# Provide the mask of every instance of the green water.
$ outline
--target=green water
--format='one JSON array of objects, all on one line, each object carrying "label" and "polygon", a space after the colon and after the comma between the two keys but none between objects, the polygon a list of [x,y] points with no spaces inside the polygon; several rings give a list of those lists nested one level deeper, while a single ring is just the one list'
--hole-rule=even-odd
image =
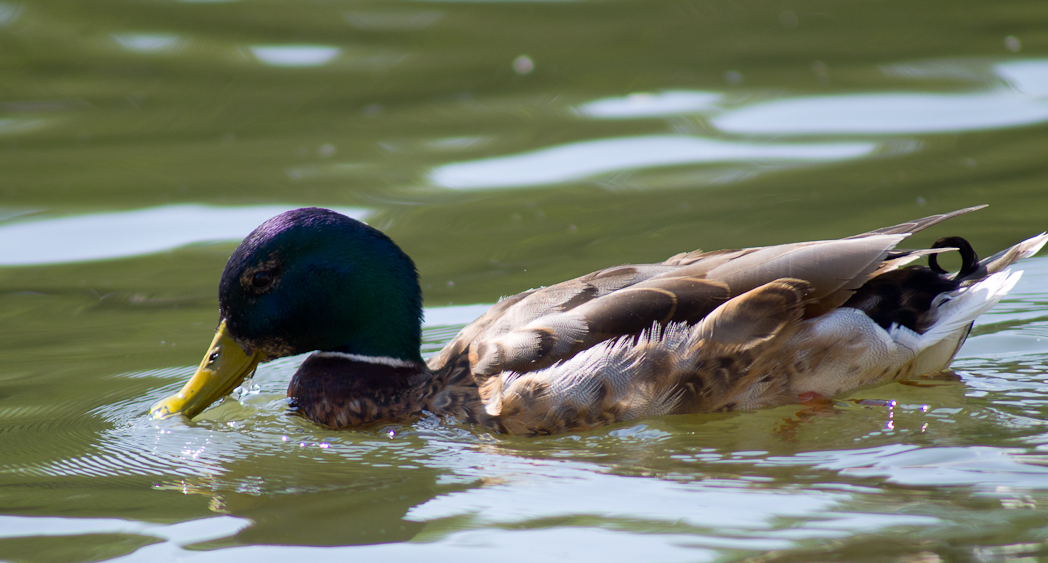
[{"label": "green water", "polygon": [[1030,259],[1013,294],[982,319],[953,366],[962,379],[877,387],[821,408],[797,406],[728,415],[666,417],[584,433],[533,440],[499,436],[435,417],[361,432],[331,432],[287,415],[282,397],[296,359],[263,365],[250,389],[192,422],[147,420],[148,405],[178,389],[199,362],[217,320],[216,283],[231,249],[253,226],[283,209],[312,205],[340,208],[386,231],[417,261],[427,303],[426,352],[432,352],[498,297],[620,263],[658,261],[678,252],[835,237],[985,202],[991,206],[914,238],[914,246],[957,233],[984,255],[1048,228],[1048,9],[1044,2],[770,2],[626,1],[586,2],[3,0],[0,14],[0,560],[23,562],[381,558],[484,561],[1036,561],[1048,554],[1048,257]]}]

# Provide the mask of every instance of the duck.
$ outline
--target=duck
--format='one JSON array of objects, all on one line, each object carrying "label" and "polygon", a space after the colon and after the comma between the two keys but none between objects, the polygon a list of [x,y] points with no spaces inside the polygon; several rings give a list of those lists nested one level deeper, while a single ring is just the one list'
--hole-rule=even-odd
[{"label": "duck", "polygon": [[[453,417],[483,430],[518,435],[544,435],[588,430],[616,423],[666,415],[751,410],[838,396],[858,389],[945,371],[978,317],[999,302],[1021,277],[1010,265],[1039,251],[1048,239],[1044,232],[981,260],[962,237],[943,237],[926,249],[904,250],[897,246],[914,233],[985,206],[976,206],[894,225],[845,238],[731,250],[684,252],[655,264],[617,266],[501,299],[426,361],[421,354],[422,292],[413,260],[386,233],[326,208],[303,208],[282,213],[259,226],[233,251],[219,282],[220,319],[215,336],[197,371],[179,392],[150,408],[152,418],[195,417],[241,384],[263,361],[310,352],[290,380],[287,395],[292,411],[326,428],[342,429],[413,420],[427,413]],[[962,263],[958,272],[948,272],[937,263],[942,252],[959,252]]]}]

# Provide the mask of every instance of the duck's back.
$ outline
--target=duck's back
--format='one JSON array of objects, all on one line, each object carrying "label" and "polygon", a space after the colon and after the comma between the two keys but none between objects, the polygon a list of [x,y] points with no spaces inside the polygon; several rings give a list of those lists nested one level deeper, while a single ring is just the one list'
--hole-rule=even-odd
[{"label": "duck's back", "polygon": [[[868,281],[893,272],[903,286],[917,283],[907,271],[930,273],[928,267],[902,267],[931,251],[896,251],[895,246],[912,233],[975,208],[935,216],[839,240],[798,243],[750,249],[679,254],[660,264],[618,266],[504,299],[467,327],[428,363],[432,370],[454,381],[453,387],[472,397],[450,402],[469,411],[467,418],[512,433],[550,433],[663,414],[755,408],[794,401],[804,392],[827,394],[913,374],[914,369],[942,370],[965,337],[972,318],[993,304],[1014,282],[995,281],[979,298],[990,305],[957,307],[947,335],[932,334],[944,342],[931,362],[917,362],[913,335],[879,325],[850,301]],[[1027,247],[984,260],[983,277],[1035,251],[1044,240],[1024,242]],[[963,291],[978,280],[956,280],[932,271],[951,289]],[[452,389],[433,408],[447,410]],[[923,311],[924,317],[933,318],[937,311]]]}]

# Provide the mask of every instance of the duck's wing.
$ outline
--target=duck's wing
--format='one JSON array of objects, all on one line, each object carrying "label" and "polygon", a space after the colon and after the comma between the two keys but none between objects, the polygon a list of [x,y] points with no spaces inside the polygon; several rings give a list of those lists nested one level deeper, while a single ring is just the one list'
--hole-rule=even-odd
[{"label": "duck's wing", "polygon": [[942,214],[934,215],[888,227],[885,227],[864,233],[852,236],[847,238],[860,238],[872,235],[885,234],[912,234],[954,217],[987,207],[988,205],[984,204]]},{"label": "duck's wing", "polygon": [[894,234],[871,234],[855,238],[797,243],[733,251],[721,251],[670,259],[678,267],[675,274],[693,276],[726,284],[732,297],[778,279],[791,278],[805,280],[811,287],[806,317],[816,316],[840,306],[860,287],[876,273],[880,273],[886,261],[900,259],[889,255],[897,244],[908,237],[910,233]]},{"label": "duck's wing", "polygon": [[977,208],[969,208],[951,213],[936,215],[838,240],[816,241],[746,249],[679,254],[660,264],[618,266],[547,287],[533,290],[504,299],[467,327],[428,363],[434,371],[448,369],[450,365],[467,363],[482,392],[489,379],[505,372],[524,373],[542,369],[571,358],[598,343],[628,335],[636,337],[644,330],[674,322],[697,324],[720,305],[775,280],[790,279],[805,281],[806,295],[804,317],[809,319],[841,306],[870,278],[913,259],[926,251],[899,251],[894,248],[912,233]]},{"label": "duck's wing", "polygon": [[521,368],[546,366],[588,345],[624,334],[635,334],[659,321],[700,319],[730,296],[723,284],[671,274],[677,267],[661,264],[617,266],[547,287],[531,290],[503,299],[482,316],[466,327],[439,353],[429,360],[429,367],[435,371],[467,352],[476,372],[490,374],[515,366]]},{"label": "duck's wing", "polygon": [[431,406],[434,412],[453,414],[499,430],[505,430],[496,414],[490,414],[483,403],[491,398],[493,386],[501,374],[514,370],[526,372],[547,367],[597,343],[627,334],[638,334],[660,322],[699,320],[731,296],[725,284],[684,277],[653,278],[674,271],[672,266],[656,264],[609,268],[552,286],[531,290],[503,299],[482,316],[466,327],[447,345],[427,362],[439,380],[454,390],[440,393]]},{"label": "duck's wing", "polygon": [[[837,240],[794,243],[769,247],[708,252],[697,251],[675,255],[662,264],[681,267],[676,275],[686,273],[727,282],[734,296],[775,279],[787,277],[805,280],[812,284],[813,290],[806,312],[806,317],[817,316],[841,306],[869,279],[908,264],[923,256],[954,250],[950,248],[911,250],[894,249],[896,245],[910,235],[952,218],[986,207],[979,205],[947,213],[933,215]],[[982,262],[988,264],[996,255]]]},{"label": "duck's wing", "polygon": [[[881,266],[888,254],[910,232],[885,234],[871,232],[851,239],[797,243],[767,247],[678,255],[660,264],[616,266],[544,288],[532,290],[504,299],[467,327],[428,363],[436,371],[466,352],[475,373],[484,377],[506,370],[528,371],[549,366],[599,342],[627,334],[636,334],[653,325],[676,321],[696,322],[726,300],[776,279],[793,278],[807,281],[812,288],[809,316],[839,306]],[[946,216],[937,216],[907,224],[922,228],[943,220]]]},{"label": "duck's wing", "polygon": [[521,373],[513,371],[489,378],[481,390],[485,413],[497,421],[501,430],[515,434],[551,434],[569,430],[586,429],[620,421],[675,413],[729,410],[779,404],[789,392],[787,372],[775,364],[781,360],[778,351],[798,328],[808,290],[806,282],[788,279],[771,282],[727,301],[696,324],[674,323],[653,326],[634,337],[622,337],[600,343],[550,367]]}]

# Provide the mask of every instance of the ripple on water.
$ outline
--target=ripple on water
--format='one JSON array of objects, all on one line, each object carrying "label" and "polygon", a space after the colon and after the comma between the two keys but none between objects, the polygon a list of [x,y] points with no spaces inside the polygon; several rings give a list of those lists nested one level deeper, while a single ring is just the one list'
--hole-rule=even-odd
[{"label": "ripple on water", "polygon": [[83,404],[76,401],[67,401],[59,403],[0,408],[0,420],[5,421],[0,433],[4,438],[3,450],[8,471],[33,473],[53,460],[55,451],[83,451],[86,445],[96,441],[99,433],[107,425],[79,411]]},{"label": "ripple on water", "polygon": [[[193,367],[168,368],[114,376],[159,382],[147,396],[109,400],[86,415],[63,417],[63,405],[14,413],[38,432],[58,433],[90,445],[83,453],[56,460],[39,451],[39,462],[20,469],[44,476],[151,476],[156,489],[211,496],[221,510],[223,495],[289,496],[343,491],[352,496],[409,485],[426,491],[409,496],[393,519],[422,526],[413,543],[331,548],[236,547],[202,551],[186,548],[197,540],[167,540],[137,549],[133,558],[225,559],[258,554],[338,558],[443,553],[456,557],[476,557],[478,541],[504,555],[508,546],[569,536],[574,550],[588,541],[623,544],[624,552],[645,545],[666,560],[704,560],[722,557],[725,551],[747,553],[794,549],[828,540],[858,543],[904,530],[915,542],[960,528],[971,515],[945,491],[968,491],[960,496],[990,499],[1005,508],[1037,505],[1048,490],[1048,466],[1032,451],[1048,442],[1040,422],[1008,401],[1044,406],[1044,355],[1026,354],[1011,362],[975,354],[957,362],[966,382],[930,382],[934,387],[888,386],[860,396],[893,399],[861,405],[843,399],[823,414],[794,407],[725,416],[671,417],[538,441],[490,435],[433,416],[411,424],[344,432],[326,431],[287,414],[283,390],[301,358],[289,358],[263,365],[240,400],[229,399],[191,423],[179,418],[157,422],[146,417],[149,405],[181,386]],[[957,444],[958,436],[985,428],[1015,433],[1017,448]],[[149,523],[120,521],[99,524],[101,532],[160,537],[165,529]],[[264,520],[231,519],[225,538],[249,529],[268,534]],[[972,340],[1023,331],[1028,325],[989,323]],[[461,326],[449,323],[427,327],[427,339],[438,347]],[[994,514],[998,527],[1013,526],[1022,513]],[[834,432],[813,443],[804,433],[822,428]],[[1035,304],[1022,300],[1013,312],[1024,315]],[[81,534],[84,521],[55,533]],[[930,501],[921,494],[932,489],[948,500]],[[31,438],[23,438],[20,448],[34,448]],[[797,423],[784,431],[783,416]],[[846,447],[864,440],[874,447]],[[941,433],[923,432],[930,422]],[[886,482],[905,490],[887,490]]]},{"label": "ripple on water", "polygon": [[937,487],[962,486],[993,490],[1000,486],[1034,489],[1048,489],[1048,468],[1032,464],[1023,455],[1023,450],[1015,448],[997,448],[981,446],[951,447],[924,447],[908,444],[892,444],[883,447],[842,451],[821,451],[801,453],[794,456],[774,456],[761,461],[759,465],[780,466],[806,465],[815,468],[835,471],[850,477],[881,477],[892,483],[913,486],[933,486]]},{"label": "ripple on water", "polygon": [[[59,417],[60,404],[37,410],[21,407],[19,415],[35,417],[30,421],[12,426],[21,442],[10,447],[21,448],[21,459],[40,459],[20,464],[16,469],[23,474],[49,476],[151,476],[181,479],[187,477],[212,479],[226,474],[239,465],[265,463],[265,459],[282,461],[267,471],[267,490],[284,490],[289,480],[300,490],[331,487],[332,477],[352,472],[354,467],[417,467],[428,452],[418,435],[428,433],[445,444],[465,438],[468,443],[476,439],[472,433],[445,429],[435,417],[432,423],[421,422],[406,428],[400,425],[355,432],[335,432],[316,427],[289,413],[285,398],[285,386],[304,356],[279,359],[259,367],[254,378],[237,391],[238,399],[228,398],[190,423],[180,416],[157,422],[148,417],[149,405],[177,391],[192,373],[193,367],[169,368],[124,374],[114,377],[166,381],[143,397],[112,400],[89,412]],[[69,443],[71,450],[87,450],[83,454],[54,458],[55,436]],[[234,488],[259,489],[257,485],[236,475],[229,484]],[[309,483],[302,483],[299,463],[311,464]],[[47,432],[49,441],[34,439],[34,433]],[[327,469],[315,470],[318,461]]]}]

